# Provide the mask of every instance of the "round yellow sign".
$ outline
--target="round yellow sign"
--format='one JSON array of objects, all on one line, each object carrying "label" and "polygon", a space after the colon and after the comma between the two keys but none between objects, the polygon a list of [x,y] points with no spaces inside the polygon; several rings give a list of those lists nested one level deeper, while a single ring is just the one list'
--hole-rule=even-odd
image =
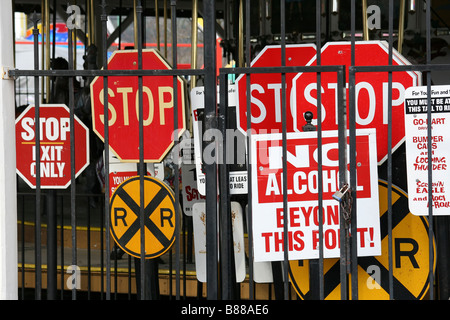
[{"label": "round yellow sign", "polygon": [[[392,213],[393,295],[394,299],[423,299],[427,294],[429,287],[429,249],[428,222],[425,217],[412,215],[409,211],[407,194],[393,185],[392,190]],[[362,300],[378,300],[389,299],[389,262],[387,217],[388,219],[387,183],[379,180],[380,224],[381,228],[382,256],[364,257],[358,257],[358,298]],[[340,266],[339,259],[324,259],[324,293],[325,299],[334,300],[340,299]],[[310,294],[309,277],[309,261],[290,261],[290,279],[299,297],[307,300]],[[436,266],[436,253],[435,243],[433,238],[433,249],[434,253],[433,272]]]},{"label": "round yellow sign", "polygon": [[158,257],[165,253],[175,241],[175,228],[177,223],[173,191],[163,182],[151,177],[144,176],[144,215],[141,219],[140,200],[140,177],[136,176],[128,179],[118,186],[111,198],[110,213],[110,231],[116,243],[126,252],[134,257],[141,258],[141,220],[143,219],[144,226],[145,258],[150,259]]}]

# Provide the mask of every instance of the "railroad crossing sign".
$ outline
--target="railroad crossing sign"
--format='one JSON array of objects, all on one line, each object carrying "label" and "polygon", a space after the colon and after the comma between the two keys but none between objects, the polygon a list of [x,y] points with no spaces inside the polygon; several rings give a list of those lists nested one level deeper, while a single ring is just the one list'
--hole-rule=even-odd
[{"label": "railroad crossing sign", "polygon": [[[392,204],[393,270],[393,283],[394,299],[423,299],[426,295],[429,288],[429,250],[428,221],[423,217],[415,216],[409,212],[407,194],[393,185],[392,192]],[[358,297],[362,300],[376,300],[389,299],[389,263],[387,219],[388,215],[387,192],[387,183],[379,180],[381,234],[382,242],[382,255],[374,257],[358,257]],[[340,281],[339,277],[340,267],[339,259],[324,259],[324,277],[325,299],[334,300],[340,299]],[[290,261],[290,278],[297,293],[301,299],[308,299],[310,290],[309,285],[309,269],[307,260],[300,261]],[[436,260],[435,244],[433,238],[434,250],[433,272],[435,270]]]},{"label": "railroad crossing sign", "polygon": [[[39,124],[40,132],[40,184],[41,188],[52,189],[65,189],[71,184],[71,173],[70,110],[65,104],[56,104],[54,105],[43,105],[39,106],[40,114]],[[35,128],[35,106],[31,105],[17,118],[15,126],[16,132],[17,174],[32,188],[36,188],[36,151]],[[89,164],[89,129],[75,116],[74,120],[75,150],[75,176],[77,177]]]},{"label": "railroad crossing sign", "polygon": [[[144,113],[143,125],[144,129],[144,162],[161,162],[174,144],[174,103],[175,97],[173,76],[144,76],[142,89]],[[120,160],[126,162],[139,162],[139,88],[137,76],[109,76],[108,80],[109,140],[110,147]],[[91,84],[91,99],[93,119],[93,131],[104,141],[104,98],[103,77],[96,77]],[[138,52],[134,50],[118,50],[113,53],[108,63],[108,70],[138,70]],[[169,65],[156,50],[142,50],[143,70],[171,70]],[[178,113],[178,135],[181,136],[186,128],[185,123],[185,81],[178,76],[176,90]]]},{"label": "railroad crossing sign", "polygon": [[[388,149],[388,98],[388,72],[358,72],[355,77],[356,113],[356,128],[375,128],[377,132],[377,152],[379,165],[387,159]],[[409,87],[419,85],[421,78],[418,72],[393,72],[392,77],[392,118],[395,124],[392,128],[392,144],[393,150],[397,149],[403,141],[405,136],[404,117],[404,92]],[[291,107],[297,109],[297,117],[302,117],[304,112],[311,111],[316,115],[317,105],[317,79],[315,73],[299,73],[293,78],[292,100]],[[322,73],[321,80],[322,130],[337,130],[337,113],[338,109],[337,100],[337,73]],[[355,44],[355,66],[379,66],[388,65],[389,58],[387,42],[383,41],[360,41]],[[352,51],[350,42],[329,42],[323,46],[321,56],[321,65],[346,65],[346,80],[350,79],[348,66],[351,66],[351,57]],[[404,65],[411,64],[394,49],[393,60],[393,65]],[[315,56],[307,65],[317,65]],[[347,90],[347,105],[351,99]],[[350,115],[347,111],[347,120]]]},{"label": "railroad crossing sign", "polygon": [[[281,74],[268,73],[264,74],[252,74],[250,79],[251,83],[250,88],[251,99],[252,129],[257,133],[267,133],[271,130],[279,132],[282,132],[281,113]],[[316,48],[314,44],[296,44],[286,46],[286,66],[304,66],[313,58],[316,53]],[[236,86],[238,99],[236,108],[237,126],[242,133],[246,134],[247,128],[247,105],[246,74],[239,76],[236,80]],[[274,46],[266,46],[251,63],[252,67],[281,67],[281,46],[276,45]],[[287,98],[286,105],[289,114],[297,114],[296,110],[290,103],[290,97],[292,93],[292,80],[295,74],[291,73],[286,73],[286,92]],[[303,114],[297,116],[288,118],[288,131],[296,131],[292,128],[301,128],[304,123]],[[296,122],[299,116],[300,122]]]},{"label": "railroad crossing sign", "polygon": [[[174,198],[173,191],[163,182],[151,177],[144,176],[144,202],[145,258],[150,259],[158,257],[165,253],[172,245],[175,240],[176,223],[178,222],[174,205]],[[136,176],[125,181],[117,187],[111,199],[110,214],[110,231],[115,241],[124,251],[133,256],[139,258],[141,257],[141,239],[140,216],[140,177]]]}]

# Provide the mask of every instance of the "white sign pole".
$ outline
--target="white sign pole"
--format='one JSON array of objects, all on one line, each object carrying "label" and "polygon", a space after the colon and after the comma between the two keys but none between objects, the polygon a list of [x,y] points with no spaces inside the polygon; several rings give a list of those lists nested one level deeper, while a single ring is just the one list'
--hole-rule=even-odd
[{"label": "white sign pole", "polygon": [[14,81],[8,78],[6,73],[8,68],[12,68],[14,65],[13,57],[12,6],[12,1],[5,1],[2,5],[2,10],[0,10],[0,65],[2,77],[0,81],[0,105],[2,106],[0,114],[0,224],[0,300],[13,299],[18,299],[17,232],[16,167],[15,134],[15,112],[14,89]]}]

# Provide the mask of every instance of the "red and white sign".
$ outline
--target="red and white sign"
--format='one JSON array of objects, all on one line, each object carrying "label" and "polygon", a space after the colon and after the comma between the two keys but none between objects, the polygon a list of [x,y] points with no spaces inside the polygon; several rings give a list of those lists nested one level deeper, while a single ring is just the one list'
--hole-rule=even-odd
[{"label": "red and white sign", "polygon": [[[109,156],[109,176],[110,198],[118,186],[126,180],[130,178],[138,175],[137,169],[137,165],[134,163],[128,163],[120,162],[110,151]],[[158,178],[162,181],[164,180],[164,165],[161,163],[148,163],[147,166],[147,176]]]},{"label": "red and white sign", "polygon": [[[71,184],[71,174],[70,111],[68,107],[64,105],[41,105],[39,122],[40,136],[40,184],[41,188],[52,189],[65,189]],[[15,120],[16,136],[17,172],[26,183],[32,188],[36,188],[36,149],[35,126],[35,106],[30,106]],[[89,164],[89,129],[75,116],[75,126],[74,130],[75,140],[74,144],[75,152],[75,168],[76,178]]]},{"label": "red and white sign", "polygon": [[[356,107],[356,129],[376,128],[378,162],[382,163],[388,156],[388,73],[366,72],[368,73],[357,73],[355,77]],[[392,146],[394,151],[404,140],[405,135],[404,122],[404,92],[408,87],[420,85],[421,79],[419,72],[392,72],[392,118],[394,122],[392,133]],[[296,112],[295,117],[302,122],[303,113],[311,110],[317,119],[317,79],[315,73],[299,73],[293,79],[293,88],[291,98],[291,106]],[[321,80],[322,130],[337,130],[337,73],[322,73]],[[355,66],[379,66],[388,65],[389,58],[388,45],[385,41],[363,41],[355,43]],[[322,47],[321,65],[346,65],[346,82],[349,78],[348,68],[351,64],[351,42],[330,42]],[[393,60],[393,65],[406,65],[410,63],[394,49]],[[307,65],[317,65],[315,56]],[[350,99],[347,85],[347,106]],[[350,113],[347,112],[347,120]],[[292,114],[287,115],[292,118]]]},{"label": "red and white sign", "polygon": [[[161,162],[174,144],[174,93],[173,76],[144,76],[142,92],[143,96],[144,117],[143,121],[144,129],[144,162]],[[139,89],[137,76],[109,76],[108,80],[109,142],[111,148],[121,161],[128,162],[139,162]],[[104,141],[104,100],[103,77],[96,77],[91,84],[91,99],[93,119],[93,131]],[[115,51],[109,60],[108,65],[108,70],[138,70],[138,52],[134,50],[126,50],[124,51]],[[143,70],[171,70],[169,64],[154,50],[142,50]],[[185,129],[185,81],[178,76],[177,81],[178,133],[180,138]]]},{"label": "red and white sign", "polygon": [[[277,73],[271,73],[261,74],[257,73],[251,75],[250,80],[252,124],[252,130],[257,133],[280,132],[282,131],[281,114],[281,104],[282,95],[281,74]],[[316,48],[314,44],[286,45],[286,66],[305,66],[316,54]],[[236,108],[237,126],[245,135],[247,131],[247,87],[246,74],[239,76],[236,80],[236,86],[238,98]],[[288,111],[288,131],[298,131],[305,123],[303,114],[297,113],[297,109],[291,105],[292,85],[292,80],[296,74],[290,73],[286,73],[286,93],[287,99],[286,104]],[[251,63],[252,67],[281,67],[281,46],[277,45],[275,46],[266,46]]]},{"label": "red and white sign", "polygon": [[[318,258],[319,239],[318,216],[319,212],[318,201],[318,159],[317,132],[287,133],[287,194],[289,215],[288,238],[289,260]],[[283,260],[283,177],[282,154],[282,134],[259,134],[252,136],[251,146],[252,161],[251,165],[252,175],[252,191],[253,229],[255,261],[270,261]],[[357,202],[358,210],[357,222],[358,256],[381,255],[378,191],[378,177],[376,155],[376,138],[374,129],[357,130],[356,144],[357,148]],[[339,241],[339,203],[331,197],[340,188],[339,175],[338,140],[337,131],[324,131],[322,142],[323,215],[324,229],[324,258],[340,257]]]},{"label": "red and white sign", "polygon": [[[433,215],[450,215],[450,197],[449,193],[450,187],[450,137],[449,133],[450,115],[450,85],[443,86],[431,86],[430,96],[431,108],[431,122],[432,134],[430,143],[428,139],[428,122],[427,117],[428,103],[426,86],[409,88],[405,93],[405,114],[406,148],[408,195],[408,199],[410,212],[415,215],[428,215],[429,204],[428,197],[429,188],[428,181],[428,175],[430,167],[432,171],[432,199]],[[429,164],[428,146],[431,142],[431,167]]]}]

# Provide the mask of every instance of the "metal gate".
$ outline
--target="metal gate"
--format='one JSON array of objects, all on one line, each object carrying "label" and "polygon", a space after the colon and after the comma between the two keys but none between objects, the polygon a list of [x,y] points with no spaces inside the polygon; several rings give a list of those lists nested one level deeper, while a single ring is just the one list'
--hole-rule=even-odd
[{"label": "metal gate", "polygon": [[[64,70],[43,70],[39,64],[39,41],[38,14],[32,15],[34,43],[34,70],[10,70],[9,75],[16,79],[34,79],[35,122],[39,123],[41,101],[50,101],[52,91],[42,92],[39,84],[54,76],[67,81],[71,128],[75,120],[76,106],[74,84],[78,77],[103,79],[104,114],[108,114],[108,76],[138,77],[139,159],[136,164],[140,182],[140,199],[144,198],[143,180],[148,168],[144,158],[144,120],[143,77],[171,76],[175,85],[178,77],[190,79],[190,92],[198,82],[203,82],[204,94],[203,133],[214,129],[221,137],[203,138],[202,150],[215,150],[211,161],[204,161],[203,168],[205,174],[206,284],[196,280],[192,258],[192,219],[181,212],[181,192],[174,192],[175,211],[181,219],[176,225],[177,238],[170,252],[161,259],[144,260],[144,235],[141,239],[141,258],[124,255],[114,243],[110,233],[110,181],[105,177],[103,192],[93,193],[76,182],[75,167],[71,167],[71,184],[67,191],[44,190],[40,184],[40,170],[36,170],[36,189],[18,192],[20,260],[19,264],[20,294],[21,299],[136,299],[186,299],[194,297],[212,299],[296,299],[296,294],[305,299],[325,299],[336,288],[340,299],[359,299],[359,270],[357,216],[357,185],[358,164],[356,160],[357,137],[356,78],[363,73],[385,73],[387,78],[387,160],[378,169],[378,176],[386,181],[387,197],[384,234],[388,243],[387,267],[380,271],[381,283],[390,299],[404,298],[394,275],[394,255],[393,230],[398,222],[393,207],[393,192],[399,189],[394,184],[405,180],[406,172],[402,171],[400,180],[396,174],[405,154],[393,154],[392,129],[398,119],[392,119],[393,97],[393,74],[410,71],[421,72],[426,82],[428,105],[431,105],[431,71],[450,71],[450,64],[432,64],[432,23],[433,11],[429,0],[420,8],[413,7],[414,1],[395,6],[393,1],[384,1],[386,35],[369,33],[366,19],[356,15],[360,9],[367,18],[368,1],[351,0],[346,25],[341,20],[339,36],[330,31],[339,6],[339,1],[303,1],[303,11],[308,7],[315,14],[306,18],[314,21],[313,31],[307,30],[301,33],[292,30],[293,22],[286,18],[295,1],[247,1],[241,0],[203,1],[202,11],[197,8],[197,1],[192,2],[193,22],[199,10],[203,19],[203,69],[193,63],[189,69],[178,69],[177,13],[187,9],[185,1],[164,1],[164,15],[170,7],[172,70],[143,70],[142,54],[145,44],[143,33],[154,26],[145,25],[144,13],[159,16],[158,2],[134,1],[138,70],[108,70],[108,48],[110,44],[107,23],[110,4],[104,1],[86,1],[84,9],[92,15],[99,9],[102,34],[99,56],[102,69],[77,70],[74,64],[74,36],[77,28],[68,28],[68,68]],[[249,195],[240,197],[230,194],[230,172],[233,165],[222,158],[234,142],[228,141],[226,132],[235,115],[228,113],[229,100],[226,94],[215,94],[227,92],[233,80],[240,75],[245,76],[246,93],[251,93],[252,75],[268,74],[281,76],[280,101],[282,156],[282,212],[288,212],[289,204],[287,158],[287,124],[288,100],[286,74],[310,73],[316,76],[316,106],[321,104],[322,75],[333,73],[337,80],[336,95],[337,107],[339,187],[350,186],[339,209],[340,232],[339,237],[340,259],[334,270],[334,286],[330,289],[330,274],[324,254],[323,169],[323,114],[320,107],[315,114],[318,152],[318,259],[309,259],[309,291],[300,293],[294,288],[288,252],[284,251],[283,261],[271,263],[273,281],[267,284],[258,284],[254,277],[253,200],[252,183],[252,120],[248,116],[245,161]],[[433,190],[428,188],[429,215],[421,219],[428,232],[428,281],[419,298],[448,299],[448,258],[446,252],[449,226],[447,217],[433,217]],[[426,55],[420,64],[394,65],[394,41],[401,49],[404,21],[395,31],[394,18],[400,21],[406,7],[419,13],[424,22],[424,51]],[[247,238],[245,286],[236,282],[231,201],[237,199],[247,207],[245,222]],[[356,66],[355,61],[355,46],[361,40],[369,40],[369,35],[388,40],[388,58],[383,66]],[[320,52],[326,41],[337,40],[350,40],[352,65],[322,65]],[[303,42],[315,43],[316,49],[316,66],[287,66],[286,45]],[[277,67],[251,67],[250,62],[267,43],[280,45],[281,59]],[[221,33],[225,60],[235,60],[236,66],[218,69],[217,30]],[[181,190],[180,174],[181,162],[172,161],[173,190]],[[110,152],[109,127],[106,121],[104,127],[105,136],[100,155],[109,160]],[[282,248],[289,247],[289,218],[286,213],[282,219],[283,231]],[[35,150],[36,168],[40,168],[40,127],[36,126]],[[145,234],[145,213],[142,199],[139,213],[140,234]],[[178,132],[178,102],[174,99],[174,118],[173,131]],[[71,134],[71,163],[75,163],[75,137]],[[251,115],[251,94],[246,94],[246,112]],[[182,140],[175,135],[173,150],[181,150]],[[431,126],[427,126],[427,142],[432,140]],[[110,162],[104,161],[104,173],[110,172]],[[428,145],[428,163],[432,162],[432,148]],[[224,26],[217,25],[216,18],[219,13]],[[432,171],[428,171],[428,185],[432,185]],[[269,21],[268,15],[274,12],[280,14]],[[427,119],[431,123],[431,108],[428,108]],[[363,23],[363,35],[356,26]],[[91,163],[91,177],[95,170],[95,163]],[[268,41],[267,30],[274,36]],[[131,15],[123,21],[131,23]],[[341,13],[347,7],[341,3]],[[305,117],[305,125],[312,119]],[[18,98],[24,92],[16,91]],[[255,17],[261,18],[255,25]],[[85,266],[79,266],[85,258]]]}]

